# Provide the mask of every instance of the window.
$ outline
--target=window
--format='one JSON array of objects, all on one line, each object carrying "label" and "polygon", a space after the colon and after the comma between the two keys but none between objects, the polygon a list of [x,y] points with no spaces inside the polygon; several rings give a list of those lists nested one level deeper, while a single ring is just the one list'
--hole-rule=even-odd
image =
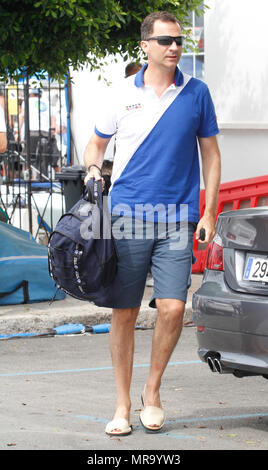
[{"label": "window", "polygon": [[199,79],[204,80],[204,15],[198,16],[193,11],[190,15],[190,19],[192,26],[190,33],[191,40],[193,45],[192,49],[198,49],[197,51],[193,50],[189,47],[187,51],[183,53],[180,62],[180,67],[182,71],[186,73]]}]

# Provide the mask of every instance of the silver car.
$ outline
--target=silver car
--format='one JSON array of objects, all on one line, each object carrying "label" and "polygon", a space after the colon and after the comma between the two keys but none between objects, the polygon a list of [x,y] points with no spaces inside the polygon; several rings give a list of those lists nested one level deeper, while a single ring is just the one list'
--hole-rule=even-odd
[{"label": "silver car", "polygon": [[209,246],[206,266],[201,287],[193,294],[193,320],[197,328],[198,352],[200,359],[207,363],[212,372],[231,373],[237,377],[260,375],[268,379],[268,206],[230,211],[219,214],[217,222],[216,235],[213,241]]}]

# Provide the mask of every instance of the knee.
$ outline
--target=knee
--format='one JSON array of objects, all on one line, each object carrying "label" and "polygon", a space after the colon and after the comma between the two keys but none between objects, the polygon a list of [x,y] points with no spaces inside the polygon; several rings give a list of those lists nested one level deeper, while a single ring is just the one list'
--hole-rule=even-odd
[{"label": "knee", "polygon": [[158,314],[164,321],[174,323],[181,322],[183,319],[185,307],[185,303],[182,301],[175,299],[156,299],[156,305],[158,310]]},{"label": "knee", "polygon": [[123,326],[124,325],[135,325],[138,313],[139,313],[139,307],[135,308],[123,309],[114,309],[113,312],[112,316],[113,322],[115,322]]}]

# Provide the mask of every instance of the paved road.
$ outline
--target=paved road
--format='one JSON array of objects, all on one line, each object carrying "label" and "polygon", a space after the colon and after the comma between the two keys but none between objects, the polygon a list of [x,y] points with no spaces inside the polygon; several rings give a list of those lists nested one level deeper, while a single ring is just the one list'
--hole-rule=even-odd
[{"label": "paved road", "polygon": [[268,382],[261,377],[237,379],[232,376],[213,374],[206,365],[200,362],[196,350],[195,327],[185,327],[180,340],[165,373],[162,388],[162,401],[167,417],[165,428],[160,433],[154,434],[145,433],[139,422],[140,394],[147,376],[153,330],[136,331],[136,346],[131,396],[133,433],[129,436],[118,438],[105,435],[104,430],[107,421],[111,419],[114,410],[115,392],[109,350],[109,334],[98,334],[13,339],[1,341],[0,402],[1,417],[0,426],[0,449],[13,451],[21,449],[34,450],[115,450],[193,450],[250,450],[267,449],[268,417],[267,392]]}]

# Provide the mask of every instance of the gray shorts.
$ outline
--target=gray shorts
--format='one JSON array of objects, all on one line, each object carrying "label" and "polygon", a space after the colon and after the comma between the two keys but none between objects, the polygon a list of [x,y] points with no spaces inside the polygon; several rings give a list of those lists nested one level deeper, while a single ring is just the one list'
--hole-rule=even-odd
[{"label": "gray shorts", "polygon": [[155,298],[173,298],[186,302],[188,289],[191,284],[192,265],[194,261],[193,250],[193,237],[197,223],[185,222],[181,224],[177,221],[172,227],[162,223],[150,223],[139,220],[117,216],[112,216],[113,233],[119,257],[118,268],[119,278],[123,288],[122,294],[114,308],[134,308],[140,306],[143,296],[148,272],[150,267],[154,282],[154,290],[149,305],[155,309]]}]

